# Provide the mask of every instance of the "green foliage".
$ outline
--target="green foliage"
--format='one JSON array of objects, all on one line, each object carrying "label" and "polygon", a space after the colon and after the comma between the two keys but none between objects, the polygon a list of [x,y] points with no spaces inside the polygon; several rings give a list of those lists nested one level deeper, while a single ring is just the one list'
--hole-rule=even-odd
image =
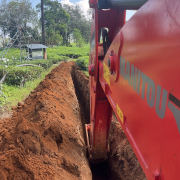
[{"label": "green foliage", "polygon": [[32,64],[40,66],[44,68],[45,69],[46,69],[50,68],[53,64],[52,60],[46,59],[48,60],[41,59],[43,60],[38,60],[40,59],[36,60],[33,60],[28,62],[28,64]]},{"label": "green foliage", "polygon": [[7,98],[5,94],[5,88],[1,83],[0,86],[0,108],[2,108],[2,107],[5,103]]},{"label": "green foliage", "polygon": [[58,33],[54,35],[53,38],[54,44],[58,45],[62,45],[63,43],[63,37],[59,34]]},{"label": "green foliage", "polygon": [[82,36],[80,30],[79,30],[75,28],[73,32],[73,36],[76,43],[77,48],[78,47],[82,47],[84,43],[84,42],[82,38]]},{"label": "green foliage", "polygon": [[[66,39],[65,35],[67,30],[67,25],[69,21],[70,17],[70,16],[62,7],[61,3],[57,2],[59,1],[44,0],[44,14],[45,24],[47,39],[48,44],[52,44],[61,45],[59,44],[65,43]],[[39,3],[36,7],[40,12],[41,7]],[[62,41],[63,38],[63,42]]]},{"label": "green foliage", "polygon": [[88,44],[86,45],[85,45],[81,48],[74,46],[73,47],[59,46],[51,48],[48,48],[47,51],[47,55],[48,59],[58,59],[62,60],[62,56],[65,57],[74,58],[78,58],[84,56],[88,56],[89,54],[89,44]]},{"label": "green foliage", "polygon": [[[5,80],[5,83],[9,85],[18,85],[22,86],[26,83],[25,82],[39,78],[41,73],[43,70],[43,68],[37,66],[35,67],[28,66],[24,67],[16,67],[10,66],[4,69],[6,75],[7,72],[7,76]],[[3,75],[3,71],[1,67],[0,69],[0,76],[2,79]]]},{"label": "green foliage", "polygon": [[64,56],[59,56],[59,60],[62,61],[67,61],[69,58],[70,57]]},{"label": "green foliage", "polygon": [[[4,1],[0,1],[0,19],[3,20],[0,24],[3,25],[0,28],[3,33],[4,37],[8,34],[10,34],[10,37],[13,37],[16,32],[17,32],[19,28],[18,26],[29,28],[32,27],[31,29],[36,29],[36,33],[38,34],[38,26],[37,28],[38,21],[38,17],[36,12],[32,6],[32,3],[29,1],[31,0],[2,0]],[[15,42],[18,43],[18,41]]]},{"label": "green foliage", "polygon": [[[0,60],[0,65],[7,66],[14,66],[22,64],[31,64],[38,65],[39,67],[39,63],[43,68],[48,68],[53,64],[51,63],[56,64],[61,61],[65,61],[73,59],[76,59],[80,57],[87,56],[89,55],[89,44],[86,44],[82,47],[80,48],[75,46],[77,45],[73,44],[72,43],[72,47],[62,46],[57,46],[52,48],[48,48],[47,51],[47,56],[48,60],[24,60],[20,61],[20,52],[18,48],[14,48],[10,49],[6,56],[5,55],[6,61],[7,62],[4,62]],[[50,62],[51,61],[53,62]]]},{"label": "green foliage", "polygon": [[5,98],[2,99],[7,105],[12,107],[18,104],[16,103],[21,101],[30,94],[31,91],[37,87],[37,86],[45,77],[54,67],[56,67],[57,66],[52,66],[52,67],[48,69],[43,71],[41,74],[40,78],[36,79],[35,80],[26,82],[23,87],[19,86],[13,86],[5,84],[3,84],[3,91]]},{"label": "green foliage", "polygon": [[54,64],[58,64],[60,61],[60,59],[51,59],[52,63]]},{"label": "green foliage", "polygon": [[81,70],[87,70],[88,69],[88,65],[89,57],[87,56],[82,57],[78,58],[77,62],[76,60],[76,65],[78,65],[79,66]]},{"label": "green foliage", "polygon": [[[9,61],[20,61],[20,50],[17,48],[11,48],[6,55],[5,58],[9,59]],[[1,52],[3,50],[0,50],[0,54]],[[0,63],[1,65],[1,61]]]},{"label": "green foliage", "polygon": [[[11,106],[13,106],[17,104],[17,102],[23,100],[30,92],[32,90],[37,86],[40,81],[44,78],[46,74],[48,74],[53,67],[52,64],[56,64],[61,61],[73,60],[77,60],[77,64],[81,67],[80,68],[84,70],[83,72],[87,73],[89,49],[89,45],[85,45],[81,48],[75,46],[77,45],[73,44],[72,43],[72,47],[61,46],[57,46],[52,48],[48,48],[47,50],[48,60],[33,60],[29,61],[25,60],[20,62],[19,58],[18,58],[20,53],[19,49],[14,48],[10,49],[10,50],[6,56],[6,62],[4,61],[0,61],[0,79],[2,78],[3,74],[3,72],[1,64],[3,64],[3,66],[5,73],[9,72],[8,76],[4,82],[2,89],[0,89],[0,107],[4,105],[5,103]],[[11,65],[15,66],[21,64],[33,64],[38,66],[38,67],[6,67]],[[8,58],[9,60],[8,62],[7,60]],[[41,66],[40,68],[39,65]]]},{"label": "green foliage", "polygon": [[70,36],[76,28],[77,29],[81,32],[82,39],[87,43],[89,43],[90,35],[91,21],[87,19],[84,15],[84,14],[78,5],[73,6],[65,4],[64,3],[63,7],[66,11],[66,12],[70,14],[70,20],[68,25],[67,38],[68,39],[70,39]]}]

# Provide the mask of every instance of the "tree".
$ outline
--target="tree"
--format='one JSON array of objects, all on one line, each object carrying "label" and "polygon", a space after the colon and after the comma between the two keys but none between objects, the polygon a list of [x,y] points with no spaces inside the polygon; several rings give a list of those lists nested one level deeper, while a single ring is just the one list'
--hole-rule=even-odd
[{"label": "tree", "polygon": [[2,0],[1,4],[0,5],[0,29],[2,33],[1,34],[3,41],[3,46],[5,46],[5,38],[8,33],[8,27],[6,25],[7,18],[6,15],[7,4],[7,0]]},{"label": "tree", "polygon": [[75,28],[73,32],[73,37],[75,41],[76,45],[76,46],[81,47],[82,47],[83,43],[82,35],[81,34],[80,30]]},{"label": "tree", "polygon": [[[66,36],[67,30],[67,23],[69,22],[70,16],[62,7],[61,2],[60,4],[57,0],[55,1],[48,0],[44,0],[44,11],[45,29],[47,37],[47,41],[49,44],[53,44],[56,42],[53,40],[55,36],[56,38],[58,33],[61,37],[63,37],[63,44],[67,44],[67,40]],[[40,12],[40,5],[39,3],[36,7],[39,12]]]},{"label": "tree", "polygon": [[70,14],[70,20],[68,24],[67,38],[70,39],[70,34],[72,34],[74,30],[75,29],[79,29],[82,35],[82,37],[85,41],[87,43],[89,42],[90,36],[90,29],[91,25],[90,20],[86,19],[86,18],[83,13],[79,6],[77,4],[76,6],[64,4],[63,7],[66,11],[66,12]]},{"label": "tree", "polygon": [[0,27],[4,34],[7,33],[9,33],[11,38],[15,34],[20,27],[24,28],[24,30],[25,30],[30,27],[33,28],[33,23],[37,30],[38,28],[37,23],[36,26],[34,22],[37,22],[37,14],[33,8],[31,2],[28,0],[14,0],[6,1],[8,0],[3,0],[0,7],[0,19],[2,20],[3,18],[3,22],[1,20],[0,22]]}]

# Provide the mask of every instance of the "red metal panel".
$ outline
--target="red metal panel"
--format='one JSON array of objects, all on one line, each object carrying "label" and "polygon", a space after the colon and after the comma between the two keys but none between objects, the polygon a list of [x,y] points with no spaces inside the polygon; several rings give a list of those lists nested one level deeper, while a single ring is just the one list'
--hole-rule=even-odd
[{"label": "red metal panel", "polygon": [[90,50],[89,69],[91,75],[89,79],[90,81],[90,121],[91,121],[89,126],[86,126],[87,130],[87,132],[90,132],[90,145],[89,149],[90,155],[91,160],[103,160],[107,159],[107,154],[108,144],[107,140],[108,138],[109,130],[112,114],[112,109],[106,96],[103,91],[99,81],[98,70],[99,72],[98,63],[99,65],[98,58],[98,11],[97,6],[93,11],[92,16],[91,37],[91,46]]},{"label": "red metal panel", "polygon": [[[180,59],[180,14],[178,10],[180,3],[178,0],[165,1],[149,0],[144,6],[140,8],[132,18],[125,24],[112,43],[105,57],[104,61],[100,61],[99,79],[103,88],[106,93],[110,103],[113,108],[135,152],[148,179],[152,180],[158,177],[158,172],[161,180],[178,180],[180,176],[180,115],[180,83],[179,79]],[[121,62],[119,71],[120,75],[117,82],[113,79],[116,74],[110,74],[110,85],[107,85],[107,79],[104,78],[104,63],[108,65],[109,56],[113,49],[114,54],[118,55],[121,33],[123,38],[122,42]],[[117,61],[121,60],[118,57]]]}]

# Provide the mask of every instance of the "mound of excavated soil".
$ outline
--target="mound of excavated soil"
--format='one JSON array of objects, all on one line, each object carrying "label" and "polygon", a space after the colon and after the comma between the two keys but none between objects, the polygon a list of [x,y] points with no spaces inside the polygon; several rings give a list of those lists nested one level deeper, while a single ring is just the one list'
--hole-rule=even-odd
[{"label": "mound of excavated soil", "polygon": [[23,103],[19,103],[17,107],[13,108],[14,110],[12,118],[6,119],[2,119],[0,122],[0,180],[68,180],[75,179],[90,180],[92,177],[88,162],[85,153],[85,145],[83,137],[80,110],[77,98],[75,93],[75,89],[71,75],[74,65],[73,61],[68,63],[61,63],[61,65],[55,68],[38,86],[27,98]]}]

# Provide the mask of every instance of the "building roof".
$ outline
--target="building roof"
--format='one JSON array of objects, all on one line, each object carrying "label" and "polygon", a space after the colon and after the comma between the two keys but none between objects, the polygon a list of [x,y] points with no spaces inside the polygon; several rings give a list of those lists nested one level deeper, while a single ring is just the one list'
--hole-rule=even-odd
[{"label": "building roof", "polygon": [[47,46],[40,44],[26,44],[27,45],[24,45],[30,49],[36,49],[49,48]]}]

